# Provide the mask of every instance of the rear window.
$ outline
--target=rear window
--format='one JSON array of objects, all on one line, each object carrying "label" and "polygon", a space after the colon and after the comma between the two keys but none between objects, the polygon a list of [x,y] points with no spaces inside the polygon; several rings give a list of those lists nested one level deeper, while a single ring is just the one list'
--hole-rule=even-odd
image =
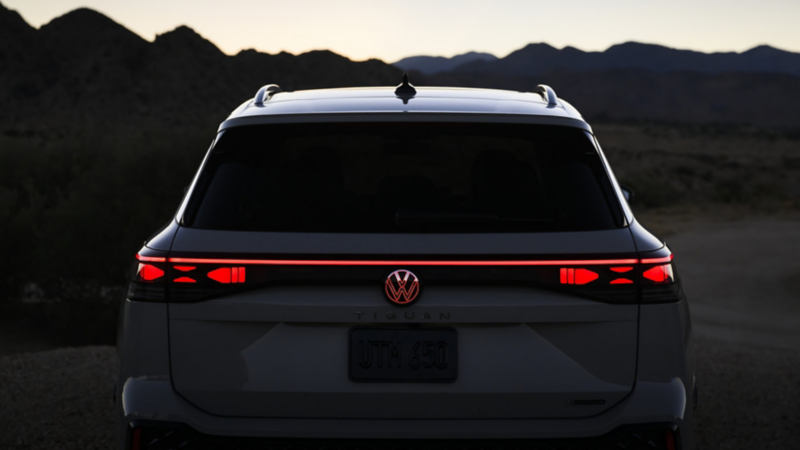
[{"label": "rear window", "polygon": [[305,124],[244,126],[223,131],[208,159],[183,220],[186,226],[205,229],[248,231],[366,233],[532,232],[611,229],[621,226],[621,212],[600,158],[587,132],[571,127],[507,124],[366,123],[358,124]]}]

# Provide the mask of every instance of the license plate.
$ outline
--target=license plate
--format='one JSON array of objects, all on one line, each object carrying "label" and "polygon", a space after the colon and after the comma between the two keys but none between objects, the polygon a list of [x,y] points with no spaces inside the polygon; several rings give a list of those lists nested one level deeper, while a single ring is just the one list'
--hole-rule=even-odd
[{"label": "license plate", "polygon": [[362,382],[453,382],[457,377],[458,354],[457,347],[457,332],[453,329],[413,329],[391,328],[355,328],[350,330],[349,363],[350,380]]}]

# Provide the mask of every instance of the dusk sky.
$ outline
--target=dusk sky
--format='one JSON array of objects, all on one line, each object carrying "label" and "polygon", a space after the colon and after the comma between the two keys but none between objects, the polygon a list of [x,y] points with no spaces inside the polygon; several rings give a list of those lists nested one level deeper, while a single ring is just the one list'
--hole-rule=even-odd
[{"label": "dusk sky", "polygon": [[490,52],[502,57],[530,42],[546,42],[559,48],[570,45],[584,50],[603,50],[611,45],[628,41],[636,41],[702,51],[742,51],[763,43],[791,51],[800,51],[800,0],[684,0],[666,1],[644,0],[569,1],[499,0],[415,0],[395,1],[373,0],[296,0],[288,1],[224,0],[0,0],[7,7],[18,11],[31,25],[38,27],[73,9],[87,7],[97,10],[149,40],[180,25],[188,25],[230,55],[248,47],[270,53],[286,51],[296,54],[315,49],[328,49],[356,60],[377,58],[392,62],[403,57],[422,54],[450,56],[472,50]]}]

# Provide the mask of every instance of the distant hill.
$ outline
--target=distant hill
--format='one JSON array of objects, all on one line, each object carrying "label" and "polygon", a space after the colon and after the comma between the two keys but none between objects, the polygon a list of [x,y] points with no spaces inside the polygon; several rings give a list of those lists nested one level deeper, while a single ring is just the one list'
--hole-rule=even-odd
[{"label": "distant hill", "polygon": [[532,44],[499,59],[487,54],[469,53],[451,58],[406,58],[392,66],[376,59],[358,62],[325,50],[295,55],[283,52],[274,55],[247,49],[231,57],[185,25],[157,36],[151,43],[96,11],[81,8],[57,18],[37,30],[25,22],[17,13],[0,5],[0,128],[0,135],[62,135],[66,133],[152,133],[152,129],[213,129],[227,114],[264,84],[276,83],[286,90],[399,84],[403,70],[413,70],[411,82],[420,86],[457,86],[531,90],[541,83],[552,85],[560,96],[572,102],[588,119],[601,118],[618,121],[645,120],[697,123],[736,123],[770,127],[800,128],[800,55],[761,46],[743,53],[708,54],[633,43],[619,45],[602,52],[585,52],[569,47],[559,50],[545,44]]},{"label": "distant hill", "polygon": [[569,46],[559,50],[545,43],[530,44],[502,58],[494,60],[475,60],[453,68],[454,72],[463,73],[488,74],[510,76],[532,76],[555,70],[564,70],[573,72],[600,71],[623,69],[642,69],[660,73],[684,71],[704,73],[727,73],[731,72],[754,73],[779,73],[800,75],[800,54],[781,50],[768,46],[759,46],[741,53],[705,53],[671,48],[658,45],[630,42],[622,44],[615,45],[602,52],[586,52]]},{"label": "distant hill", "polygon": [[423,74],[433,74],[443,72],[450,71],[464,64],[475,62],[495,61],[497,57],[489,53],[469,52],[463,54],[457,55],[450,58],[435,56],[416,56],[404,58],[392,64],[400,68],[405,71],[417,71]]},{"label": "distant hill", "polygon": [[584,52],[572,47],[557,49],[547,44],[530,44],[503,58],[465,63],[449,71],[426,75],[424,81],[430,85],[474,87],[531,91],[539,84],[549,84],[561,96],[576,106],[586,118],[618,121],[645,120],[691,123],[732,123],[795,129],[800,128],[800,54],[783,51],[766,46],[759,46],[742,53],[704,53],[638,43],[627,43],[613,46],[603,52]]},{"label": "distant hill", "polygon": [[572,103],[589,121],[638,122],[649,121],[692,124],[736,124],[770,128],[782,128],[800,131],[800,77],[787,74],[734,73],[709,74],[686,72],[660,73],[638,69],[620,69],[614,70],[590,72],[552,71],[535,76],[500,76],[481,74],[464,74],[449,72],[426,76],[423,82],[427,85],[507,89],[521,91],[533,91],[538,84],[547,84],[554,88],[558,96]]},{"label": "distant hill", "polygon": [[395,85],[401,80],[402,70],[377,60],[355,62],[329,51],[315,51],[299,55],[286,53],[268,54],[248,49],[230,57],[190,28],[183,26],[157,36],[153,42],[147,41],[100,13],[87,9],[74,10],[37,29],[32,28],[16,13],[0,5],[0,105],[0,133],[20,129],[46,133],[64,129],[90,131],[112,126],[115,131],[153,126],[214,126],[244,100],[252,97],[261,85],[277,83],[287,90],[350,86]]}]

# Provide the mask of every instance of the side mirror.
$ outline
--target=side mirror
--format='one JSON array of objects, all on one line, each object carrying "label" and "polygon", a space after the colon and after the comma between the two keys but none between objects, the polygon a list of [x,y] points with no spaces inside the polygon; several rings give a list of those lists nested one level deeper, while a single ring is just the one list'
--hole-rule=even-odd
[{"label": "side mirror", "polygon": [[625,185],[621,184],[619,184],[619,185],[626,200],[629,204],[630,204],[635,197],[635,192],[629,187]]}]

